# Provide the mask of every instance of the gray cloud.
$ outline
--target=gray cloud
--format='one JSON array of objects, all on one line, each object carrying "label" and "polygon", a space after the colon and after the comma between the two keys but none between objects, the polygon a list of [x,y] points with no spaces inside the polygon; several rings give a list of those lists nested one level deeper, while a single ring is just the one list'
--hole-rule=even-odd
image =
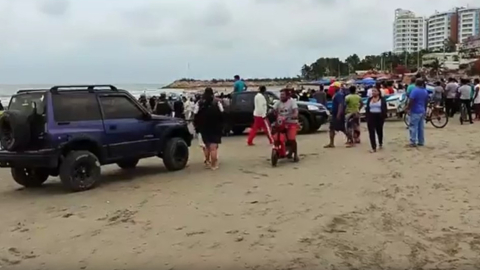
[{"label": "gray cloud", "polygon": [[206,12],[201,18],[201,20],[206,27],[215,27],[222,26],[226,27],[231,22],[233,15],[231,11],[228,8],[224,1],[216,1],[207,6]]},{"label": "gray cloud", "polygon": [[156,28],[160,26],[163,21],[162,16],[158,16],[159,10],[148,8],[137,8],[135,9],[129,10],[123,13],[122,16],[126,21],[128,23],[135,27],[142,28]]},{"label": "gray cloud", "polygon": [[70,4],[69,0],[40,0],[38,3],[38,7],[39,11],[47,15],[55,16],[59,16],[63,15],[67,12],[70,5]]},{"label": "gray cloud", "polygon": [[344,58],[353,53],[361,55],[376,54],[391,49],[392,20],[396,8],[410,9],[422,15],[431,15],[435,10],[446,10],[455,5],[477,4],[478,0],[437,0],[433,8],[430,0],[246,0],[87,0],[0,0],[0,82],[71,82],[112,80],[120,82],[167,82],[173,79],[186,76],[186,63],[190,63],[189,75],[200,77],[230,77],[237,72],[243,76],[295,76],[304,62],[311,62],[322,56],[336,56]]}]

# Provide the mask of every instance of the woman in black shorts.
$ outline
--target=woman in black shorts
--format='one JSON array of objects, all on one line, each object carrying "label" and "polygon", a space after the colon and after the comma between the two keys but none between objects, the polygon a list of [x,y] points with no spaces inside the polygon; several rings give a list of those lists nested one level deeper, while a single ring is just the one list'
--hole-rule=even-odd
[{"label": "woman in black shorts", "polygon": [[198,108],[195,109],[195,127],[199,132],[205,145],[204,154],[205,152],[205,164],[213,170],[218,169],[218,145],[221,144],[221,139],[223,132],[223,107],[220,101],[215,98],[212,88],[206,88],[201,100],[198,103]]}]

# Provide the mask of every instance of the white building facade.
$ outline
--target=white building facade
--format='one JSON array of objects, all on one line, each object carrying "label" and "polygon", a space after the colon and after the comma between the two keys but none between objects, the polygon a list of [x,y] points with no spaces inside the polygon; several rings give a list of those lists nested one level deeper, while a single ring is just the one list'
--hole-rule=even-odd
[{"label": "white building facade", "polygon": [[458,10],[458,42],[462,42],[469,38],[469,37],[474,36],[480,35],[480,8],[462,8]]},{"label": "white building facade", "polygon": [[427,24],[426,39],[426,48],[430,50],[443,50],[445,40],[451,37],[453,29],[451,29],[452,20],[456,19],[455,18],[455,11],[450,12],[436,13],[428,18],[426,19]]},{"label": "white building facade", "polygon": [[395,12],[395,19],[393,25],[393,52],[399,54],[405,51],[409,53],[419,51],[425,48],[425,36],[426,28],[425,19],[408,10],[398,9]]},{"label": "white building facade", "polygon": [[437,12],[426,19],[427,24],[426,39],[426,49],[433,50],[439,51],[444,49],[445,41],[449,39],[455,43],[458,44],[472,36],[480,35],[480,8],[460,7],[461,8],[456,8],[446,12]]}]

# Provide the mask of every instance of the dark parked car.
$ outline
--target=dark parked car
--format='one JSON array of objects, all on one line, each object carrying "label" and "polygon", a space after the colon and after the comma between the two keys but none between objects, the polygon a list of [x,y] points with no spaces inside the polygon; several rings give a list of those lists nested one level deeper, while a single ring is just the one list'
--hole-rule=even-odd
[{"label": "dark parked car", "polygon": [[[232,100],[230,105],[226,110],[227,130],[231,130],[234,134],[240,134],[244,132],[246,128],[251,127],[253,122],[254,98],[258,92],[252,91],[246,91],[244,92],[236,93],[232,95]],[[319,129],[321,125],[325,124],[328,120],[330,114],[326,107],[321,104],[308,102],[297,101],[299,109],[299,120],[300,128],[299,133],[304,134],[314,132]],[[279,92],[267,91],[265,94],[268,104],[272,106],[276,102],[279,100]]]},{"label": "dark parked car", "polygon": [[111,85],[73,85],[71,86],[55,86],[50,89],[36,90],[20,90],[12,97],[8,108],[0,118],[0,140],[2,148],[0,152],[0,167],[10,167],[13,178],[18,184],[27,187],[36,187],[42,185],[49,176],[59,176],[64,186],[73,191],[82,191],[94,187],[100,177],[101,165],[116,163],[122,169],[133,169],[140,159],[156,156],[160,157],[168,170],[180,170],[184,168],[188,160],[192,137],[183,120],[159,116],[150,114],[138,101],[125,90],[120,90]]}]

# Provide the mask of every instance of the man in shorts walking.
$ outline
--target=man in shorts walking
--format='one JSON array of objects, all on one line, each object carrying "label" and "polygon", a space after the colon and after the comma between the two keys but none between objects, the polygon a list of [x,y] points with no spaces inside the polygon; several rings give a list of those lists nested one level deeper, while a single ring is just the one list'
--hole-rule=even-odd
[{"label": "man in shorts walking", "polygon": [[[330,129],[329,133],[330,137],[330,142],[323,148],[334,148],[335,146],[334,142],[335,136],[337,131],[343,132],[347,136],[345,129],[345,94],[343,90],[338,87],[337,88],[332,100],[332,117],[330,123]],[[351,138],[348,139],[351,141]]]}]

